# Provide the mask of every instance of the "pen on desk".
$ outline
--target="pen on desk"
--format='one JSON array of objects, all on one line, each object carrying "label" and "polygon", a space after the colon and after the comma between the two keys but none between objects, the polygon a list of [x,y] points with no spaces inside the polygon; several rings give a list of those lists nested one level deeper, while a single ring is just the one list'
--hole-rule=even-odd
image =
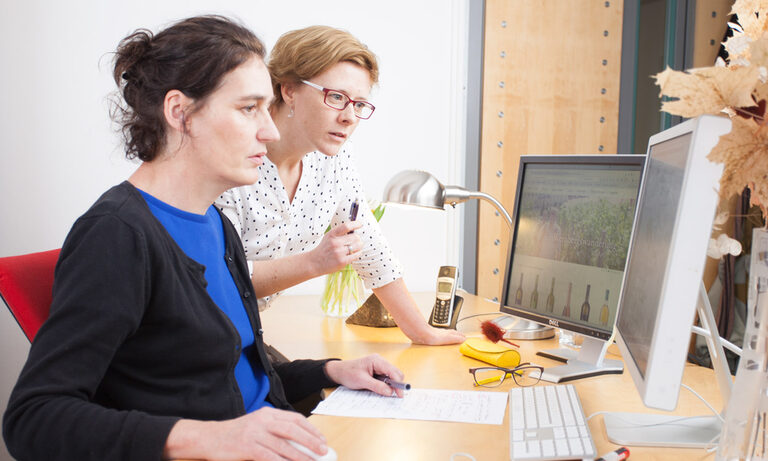
[{"label": "pen on desk", "polygon": [[[350,209],[350,221],[356,221],[357,216],[359,208],[359,205],[357,200],[351,204]],[[353,231],[348,232],[348,234],[354,233],[353,232]]]},{"label": "pen on desk", "polygon": [[405,383],[400,382],[390,379],[387,375],[375,374],[374,373],[373,377],[378,380],[382,381],[386,384],[393,388],[401,389],[406,390],[410,390],[412,385]]},{"label": "pen on desk", "polygon": [[625,447],[621,447],[616,450],[606,454],[594,460],[597,461],[619,461],[628,459],[630,454],[629,450]]}]

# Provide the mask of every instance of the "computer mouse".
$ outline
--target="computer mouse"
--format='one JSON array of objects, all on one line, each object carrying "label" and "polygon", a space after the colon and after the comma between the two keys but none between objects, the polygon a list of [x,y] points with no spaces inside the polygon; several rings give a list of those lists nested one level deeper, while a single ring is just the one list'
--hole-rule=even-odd
[{"label": "computer mouse", "polygon": [[326,455],[319,455],[302,445],[292,440],[287,441],[296,448],[296,449],[309,456],[316,461],[337,461],[337,456],[335,451],[329,446]]}]

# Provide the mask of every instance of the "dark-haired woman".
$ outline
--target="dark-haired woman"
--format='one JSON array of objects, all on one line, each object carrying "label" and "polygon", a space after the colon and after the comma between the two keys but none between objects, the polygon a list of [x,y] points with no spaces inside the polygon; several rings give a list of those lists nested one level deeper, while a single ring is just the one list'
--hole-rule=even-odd
[{"label": "dark-haired woman", "polygon": [[117,52],[114,74],[125,102],[122,116],[128,156],[144,161],[129,179],[107,191],[73,226],[63,246],[57,266],[50,317],[37,334],[4,416],[3,432],[9,451],[18,460],[144,460],[175,458],[238,460],[309,459],[288,443],[291,439],[322,455],[325,451],[323,435],[290,407],[290,403],[336,383],[389,395],[394,390],[371,377],[374,372],[402,378],[402,372],[376,355],[352,361],[295,361],[272,366],[265,356],[260,320],[243,252],[235,229],[211,204],[225,189],[255,182],[268,143],[280,138],[267,109],[273,97],[261,42],[246,28],[221,17],[198,17],[182,21],[155,35],[141,30],[123,40]]}]

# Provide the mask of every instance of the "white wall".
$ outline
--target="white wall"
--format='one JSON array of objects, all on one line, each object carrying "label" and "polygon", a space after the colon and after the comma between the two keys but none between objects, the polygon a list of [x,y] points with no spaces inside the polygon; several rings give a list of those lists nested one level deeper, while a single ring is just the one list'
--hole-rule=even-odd
[{"label": "white wall", "polygon": [[[379,56],[382,73],[379,87],[372,96],[378,111],[371,120],[361,123],[354,138],[358,165],[369,198],[379,198],[388,179],[402,169],[426,169],[448,184],[461,184],[463,165],[467,14],[468,0],[391,0],[387,2],[352,0],[318,2],[311,0],[289,1],[236,0],[212,2],[200,1],[85,1],[63,2],[28,0],[24,2],[3,2],[0,20],[0,257],[60,247],[71,224],[105,189],[127,177],[136,166],[123,159],[120,141],[108,119],[106,98],[115,87],[110,77],[111,53],[120,39],[140,26],[156,30],[167,23],[198,13],[219,13],[236,17],[247,23],[271,47],[282,32],[314,24],[326,24],[350,30]],[[389,208],[382,222],[387,237],[404,266],[406,283],[415,291],[433,290],[438,265],[458,262],[459,211],[437,212]],[[4,411],[8,396],[29,348],[17,325],[4,307],[0,312],[0,408]],[[320,280],[295,288],[293,292],[319,292]],[[10,459],[1,443],[0,460]]]}]

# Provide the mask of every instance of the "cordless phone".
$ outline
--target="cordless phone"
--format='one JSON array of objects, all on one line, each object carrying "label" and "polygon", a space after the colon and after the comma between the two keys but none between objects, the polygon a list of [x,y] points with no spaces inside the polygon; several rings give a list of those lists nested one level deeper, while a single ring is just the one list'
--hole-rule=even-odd
[{"label": "cordless phone", "polygon": [[458,269],[454,266],[441,266],[438,272],[436,296],[436,301],[429,319],[429,324],[435,327],[444,328],[455,329],[457,318],[463,302],[463,298],[455,294],[456,290],[458,275]]}]

